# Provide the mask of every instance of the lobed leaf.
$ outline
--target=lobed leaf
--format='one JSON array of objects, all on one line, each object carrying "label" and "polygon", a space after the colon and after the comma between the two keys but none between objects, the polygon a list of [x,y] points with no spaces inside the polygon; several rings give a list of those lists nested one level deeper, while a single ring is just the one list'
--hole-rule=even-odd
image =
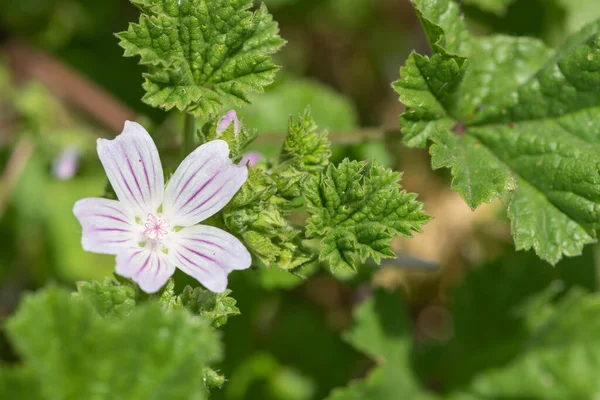
[{"label": "lobed leaf", "polygon": [[311,176],[306,180],[305,193],[309,218],[307,222],[307,237],[321,238],[320,258],[331,265],[332,270],[341,269],[354,270],[357,257],[363,262],[371,256],[378,264],[383,257],[395,257],[394,253],[391,249],[391,240],[395,235],[411,236],[413,231],[420,232],[421,226],[430,219],[422,210],[422,204],[416,200],[416,195],[399,190],[400,175],[373,162],[364,162],[350,161],[346,159],[338,166],[329,165],[323,174],[316,176]]},{"label": "lobed leaf", "polygon": [[263,4],[256,12],[249,11],[252,5],[251,0],[131,0],[142,12],[138,24],[132,23],[127,31],[117,34],[126,56],[140,56],[140,64],[147,66],[149,71],[145,76],[144,88],[146,93],[143,99],[147,104],[167,110],[174,108],[191,113],[196,116],[204,116],[218,112],[224,103],[240,105],[249,103],[248,94],[262,91],[264,86],[272,83],[278,67],[273,64],[270,56],[281,48],[285,42],[279,37],[278,27]]},{"label": "lobed leaf", "polygon": [[596,240],[595,230],[600,226],[600,158],[598,150],[600,132],[595,126],[600,117],[600,80],[597,72],[600,68],[600,23],[591,24],[570,38],[556,51],[546,48],[544,44],[534,39],[499,36],[476,38],[469,35],[455,3],[449,0],[415,0],[414,6],[423,23],[434,53],[430,58],[413,53],[401,71],[401,79],[393,85],[408,110],[400,117],[405,144],[414,147],[430,146],[433,168],[446,167],[452,169],[453,185],[472,209],[510,192],[508,212],[517,249],[534,249],[540,257],[554,264],[564,255],[573,256],[581,253],[583,246]]},{"label": "lobed leaf", "polygon": [[321,173],[328,164],[331,153],[330,143],[327,139],[327,131],[319,131],[317,126],[311,115],[310,107],[307,107],[303,114],[299,115],[297,122],[290,116],[288,130],[279,157],[280,164],[277,168],[275,174],[278,190],[282,197],[291,199],[303,196],[302,189],[304,180],[309,176]]},{"label": "lobed leaf", "polygon": [[237,300],[229,296],[232,291],[228,289],[221,293],[213,293],[203,288],[193,288],[187,285],[180,296],[180,300],[183,306],[190,311],[195,314],[201,315],[212,322],[212,326],[216,328],[220,327],[226,323],[229,317],[241,314],[239,310],[235,305]]}]

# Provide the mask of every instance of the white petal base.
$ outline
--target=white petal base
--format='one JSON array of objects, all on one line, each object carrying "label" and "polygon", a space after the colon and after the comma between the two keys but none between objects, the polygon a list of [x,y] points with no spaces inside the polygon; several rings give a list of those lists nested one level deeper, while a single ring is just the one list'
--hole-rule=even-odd
[{"label": "white petal base", "polygon": [[136,282],[145,293],[155,293],[165,284],[175,271],[175,266],[169,262],[167,255],[159,250],[148,249],[139,247],[127,249],[117,254],[116,261],[116,272],[119,274]]}]

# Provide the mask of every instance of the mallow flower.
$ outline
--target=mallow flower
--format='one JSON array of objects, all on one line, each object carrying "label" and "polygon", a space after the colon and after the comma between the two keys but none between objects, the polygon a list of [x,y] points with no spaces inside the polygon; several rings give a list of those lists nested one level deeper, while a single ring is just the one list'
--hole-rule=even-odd
[{"label": "mallow flower", "polygon": [[82,227],[82,245],[85,251],[116,255],[116,273],[135,281],[144,292],[152,293],[158,291],[178,268],[198,281],[214,293],[226,290],[228,274],[232,271],[246,269],[251,265],[251,256],[242,243],[232,235],[215,227],[199,224],[219,211],[227,204],[246,181],[248,174],[247,167],[231,163],[227,141],[219,140],[211,141],[195,149],[179,166],[165,187],[162,167],[157,148],[146,130],[139,124],[127,121],[122,133],[113,140],[98,139],[97,152],[119,201],[102,198],[86,198],[75,203],[74,212]]}]

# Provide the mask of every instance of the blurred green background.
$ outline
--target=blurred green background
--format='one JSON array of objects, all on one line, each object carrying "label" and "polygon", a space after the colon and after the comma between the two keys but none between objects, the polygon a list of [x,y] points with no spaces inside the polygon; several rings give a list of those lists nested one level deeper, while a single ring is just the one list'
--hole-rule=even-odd
[{"label": "blurred green background", "polygon": [[[483,366],[480,359],[465,359],[459,368],[455,364],[464,352],[485,352],[501,341],[505,344],[484,363],[504,363],[519,351],[523,323],[509,316],[510,308],[534,291],[540,291],[554,279],[596,290],[596,248],[590,247],[582,257],[565,261],[555,269],[526,253],[514,254],[503,210],[494,203],[473,213],[449,187],[447,172],[430,172],[427,154],[418,150],[409,151],[400,145],[398,119],[402,107],[390,86],[411,50],[428,53],[426,39],[408,0],[267,0],[267,4],[288,43],[275,59],[283,68],[267,93],[253,96],[253,105],[237,110],[245,125],[260,131],[255,149],[268,156],[277,152],[290,114],[299,114],[309,104],[319,126],[329,129],[335,147],[334,158],[374,159],[404,172],[405,189],[417,192],[434,220],[417,239],[397,241],[397,251],[410,259],[423,260],[439,266],[436,270],[423,270],[397,264],[377,270],[365,265],[363,275],[341,282],[322,271],[305,280],[277,270],[253,270],[232,275],[230,287],[242,313],[222,328],[227,358],[219,368],[229,380],[223,389],[212,392],[215,399],[307,400],[324,398],[331,389],[363,375],[373,364],[339,338],[341,332],[350,324],[352,307],[372,290],[372,285],[403,289],[415,324],[415,370],[423,382],[432,389],[449,390],[468,381]],[[160,142],[177,154],[181,118],[142,104],[142,70],[132,58],[124,58],[113,34],[137,19],[139,12],[125,0],[1,0],[0,9],[0,319],[12,313],[22,293],[50,283],[73,285],[76,280],[100,279],[113,273],[114,257],[83,252],[80,243],[80,226],[72,214],[73,203],[80,198],[103,195],[107,182],[95,152],[95,139],[117,135],[125,117],[141,121]],[[474,32],[535,36],[554,46],[569,33],[600,16],[599,0],[530,0],[498,1],[465,0],[462,8]],[[74,149],[80,156],[79,168],[71,179],[59,180],[52,168],[65,149]],[[469,322],[482,298],[495,300],[487,304],[499,318]],[[15,360],[13,353],[2,338],[0,356],[5,361]],[[181,274],[177,285],[187,283]],[[163,156],[169,164],[169,151]]]}]

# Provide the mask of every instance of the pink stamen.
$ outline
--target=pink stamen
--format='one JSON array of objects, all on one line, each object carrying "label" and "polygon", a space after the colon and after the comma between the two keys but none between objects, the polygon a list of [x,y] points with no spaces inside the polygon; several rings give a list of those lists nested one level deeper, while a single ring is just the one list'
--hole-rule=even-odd
[{"label": "pink stamen", "polygon": [[157,218],[154,214],[148,214],[148,216],[144,226],[146,228],[143,233],[146,237],[158,241],[163,239],[169,233],[170,225],[166,219],[161,219]]}]

